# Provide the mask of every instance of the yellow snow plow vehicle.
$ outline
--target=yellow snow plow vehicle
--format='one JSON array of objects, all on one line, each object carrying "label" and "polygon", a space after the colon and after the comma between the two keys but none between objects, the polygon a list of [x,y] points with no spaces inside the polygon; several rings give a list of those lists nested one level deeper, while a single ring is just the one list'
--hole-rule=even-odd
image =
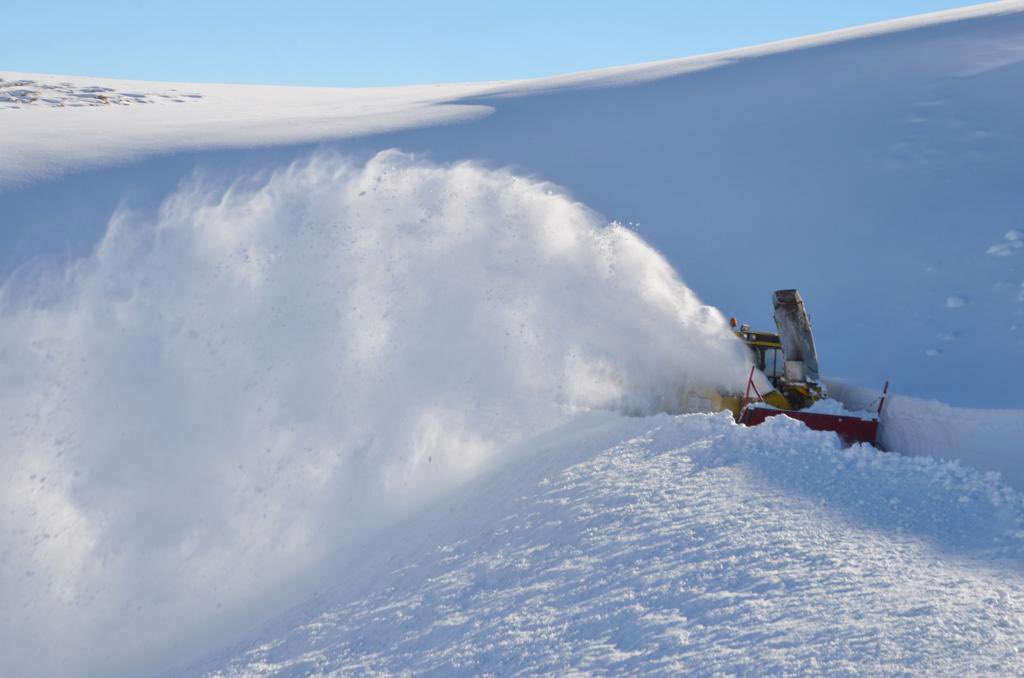
[{"label": "yellow snow plow vehicle", "polygon": [[[730,321],[736,335],[751,351],[753,363],[744,394],[721,395],[720,408],[732,411],[738,422],[750,426],[758,425],[771,416],[784,415],[803,422],[811,429],[836,432],[847,444],[862,442],[876,445],[879,423],[888,390],[887,381],[875,412],[850,413],[828,400],[827,390],[819,375],[817,354],[809,320],[802,298],[796,289],[774,291],[773,296],[774,316],[777,332],[755,331],[745,324],[738,327],[735,318]],[[765,380],[759,378],[758,372],[766,378],[770,388],[765,387]]]}]

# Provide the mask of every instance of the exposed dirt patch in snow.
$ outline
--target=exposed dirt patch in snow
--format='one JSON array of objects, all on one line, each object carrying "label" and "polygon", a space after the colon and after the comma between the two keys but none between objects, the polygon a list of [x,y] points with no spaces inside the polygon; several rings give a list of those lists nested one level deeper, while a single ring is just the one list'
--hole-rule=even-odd
[{"label": "exposed dirt patch in snow", "polygon": [[29,79],[7,80],[0,78],[0,109],[15,109],[29,106],[52,107],[74,107],[121,106],[160,103],[183,103],[201,99],[203,95],[192,92],[184,92],[173,88],[159,91],[120,90],[113,87],[99,85],[79,84],[70,81],[56,82],[46,82]]}]

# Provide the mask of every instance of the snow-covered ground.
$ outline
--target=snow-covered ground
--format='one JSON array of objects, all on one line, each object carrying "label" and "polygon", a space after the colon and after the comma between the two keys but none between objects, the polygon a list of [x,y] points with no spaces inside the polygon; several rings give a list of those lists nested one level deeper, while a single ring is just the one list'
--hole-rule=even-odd
[{"label": "snow-covered ground", "polygon": [[1008,675],[1024,671],[1024,571],[1024,507],[1019,496],[991,479],[950,464],[882,453],[866,446],[842,450],[832,436],[810,432],[792,420],[774,418],[761,429],[739,428],[728,415],[628,419],[611,416],[583,418],[535,445],[462,496],[438,503],[426,514],[364,545],[358,558],[344,564],[332,587],[251,636],[243,645],[209,663],[192,666],[186,674],[227,676],[393,674],[629,673],[640,672],[702,675],[837,674]]},{"label": "snow-covered ground", "polygon": [[[133,82],[0,72],[0,600],[0,649],[6,673],[107,675],[161,672],[384,671],[638,670],[976,673],[1021,672],[1021,497],[986,471],[1024,489],[1024,246],[1024,88],[1024,2],[1014,1],[702,57],[531,81],[352,90]],[[896,454],[839,447],[783,418],[749,431],[720,416],[667,417],[690,384],[742,384],[747,365],[721,314],[770,327],[770,291],[800,287],[814,320],[823,369],[844,405],[858,410],[890,379],[895,393],[882,423],[882,442]],[[319,591],[317,597],[254,633],[249,628]]]}]

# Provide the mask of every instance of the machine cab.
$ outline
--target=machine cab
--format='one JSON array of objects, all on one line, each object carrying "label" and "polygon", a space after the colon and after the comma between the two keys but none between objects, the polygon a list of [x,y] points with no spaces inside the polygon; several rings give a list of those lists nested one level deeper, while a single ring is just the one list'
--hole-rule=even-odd
[{"label": "machine cab", "polygon": [[768,377],[774,387],[779,388],[778,379],[784,376],[785,361],[780,340],[778,335],[770,332],[752,331],[749,325],[745,324],[734,330],[737,336],[751,350],[755,366]]}]

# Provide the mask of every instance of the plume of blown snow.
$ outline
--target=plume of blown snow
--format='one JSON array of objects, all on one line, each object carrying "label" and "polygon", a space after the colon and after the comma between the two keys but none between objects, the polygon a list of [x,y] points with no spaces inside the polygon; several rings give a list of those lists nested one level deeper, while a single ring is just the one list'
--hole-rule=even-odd
[{"label": "plume of blown snow", "polygon": [[702,304],[660,256],[629,230],[610,224],[548,184],[469,164],[437,166],[387,151],[361,165],[326,154],[216,190],[196,181],[168,198],[155,218],[117,213],[96,253],[70,268],[44,293],[0,292],[0,448],[4,472],[0,480],[0,597],[5,668],[16,674],[127,671],[225,640],[300,589],[301,576],[369,531],[480,472],[526,436],[559,424],[582,409],[617,408],[640,413],[665,409],[691,383],[743,386],[746,356],[717,311]]}]

